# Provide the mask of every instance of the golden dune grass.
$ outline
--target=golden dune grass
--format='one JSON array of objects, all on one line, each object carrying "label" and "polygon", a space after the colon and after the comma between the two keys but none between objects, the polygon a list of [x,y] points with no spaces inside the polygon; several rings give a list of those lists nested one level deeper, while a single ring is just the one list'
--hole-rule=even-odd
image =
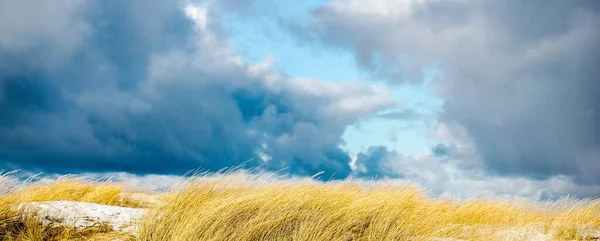
[{"label": "golden dune grass", "polygon": [[66,177],[62,178],[51,184],[23,182],[16,184],[12,181],[11,183],[7,183],[7,176],[2,176],[4,180],[0,180],[1,189],[6,191],[0,197],[0,240],[114,240],[115,235],[122,237],[124,235],[114,234],[108,227],[96,227],[84,230],[77,230],[61,227],[55,227],[51,228],[41,226],[34,217],[30,217],[22,214],[22,210],[17,209],[18,204],[30,202],[55,201],[63,200],[88,202],[108,205],[112,205],[128,207],[147,207],[147,203],[130,198],[134,195],[127,191],[124,185],[104,182],[94,182],[86,181],[80,178]]},{"label": "golden dune grass", "polygon": [[[600,228],[600,203],[596,201],[566,201],[551,203],[545,205],[512,201],[479,200],[464,202],[428,198],[423,191],[410,185],[400,186],[382,185],[366,188],[356,182],[321,183],[315,182],[291,183],[277,183],[254,185],[241,182],[230,182],[227,177],[218,180],[197,180],[189,184],[186,189],[176,194],[163,206],[153,209],[142,222],[138,236],[139,240],[326,240],[432,240],[436,238],[452,238],[472,240],[531,240],[537,232],[546,233],[557,239],[584,239],[587,232]],[[518,235],[502,235],[508,230],[516,230]]]},{"label": "golden dune grass", "polygon": [[[63,179],[52,184],[33,183],[14,189],[0,196],[0,240],[113,240],[117,237],[126,240],[300,240],[432,240],[436,238],[452,238],[470,240],[531,240],[541,233],[550,235],[557,240],[585,240],[590,231],[600,230],[600,202],[596,200],[538,203],[503,200],[481,199],[470,201],[460,201],[429,198],[420,188],[409,185],[366,185],[361,181],[319,182],[311,180],[297,181],[282,181],[248,180],[236,175],[226,174],[189,178],[184,187],[161,195],[161,201],[153,205],[130,198],[132,193],[121,184],[84,182],[78,179]],[[23,202],[67,200],[133,207],[149,207],[146,215],[140,222],[136,236],[119,234],[102,227],[87,230],[55,229],[44,228],[32,218],[19,220],[20,214],[10,207]]]}]

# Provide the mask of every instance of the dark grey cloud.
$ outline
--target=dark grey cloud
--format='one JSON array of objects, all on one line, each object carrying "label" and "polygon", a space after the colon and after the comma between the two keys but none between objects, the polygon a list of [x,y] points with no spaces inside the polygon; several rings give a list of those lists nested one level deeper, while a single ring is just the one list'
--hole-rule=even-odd
[{"label": "dark grey cloud", "polygon": [[287,172],[299,175],[311,175],[324,170],[328,176],[345,177],[351,173],[349,155],[339,147],[344,129],[359,119],[370,116],[393,104],[393,99],[381,91],[360,83],[326,83],[316,80],[290,79],[270,68],[268,64],[248,65],[226,42],[210,9],[201,7],[184,9],[182,2],[133,0],[121,2],[61,0],[48,3],[43,1],[1,0],[0,6],[0,168],[7,169],[21,168],[34,171],[59,172],[87,172],[120,171],[135,173],[181,173],[198,167],[212,171],[244,163],[248,167],[260,166],[268,170],[287,168]]},{"label": "dark grey cloud", "polygon": [[558,175],[566,175],[583,184],[600,184],[600,122],[598,111],[600,107],[600,73],[597,67],[600,60],[600,4],[596,1],[434,1],[405,1],[383,0],[374,1],[334,0],[313,13],[313,22],[302,34],[332,45],[349,49],[355,53],[357,63],[391,83],[409,83],[419,79],[420,69],[435,63],[443,72],[443,77],[434,83],[436,91],[445,102],[440,122],[460,126],[465,129],[489,173],[505,176],[525,177],[543,180]]},{"label": "dark grey cloud", "polygon": [[452,156],[454,147],[449,145],[439,143],[433,147],[432,148],[432,154],[437,157],[447,157]]},{"label": "dark grey cloud", "polygon": [[408,110],[400,110],[391,112],[381,113],[378,114],[377,117],[381,118],[397,120],[403,120],[410,121],[426,119],[428,118],[428,116],[424,114],[422,114],[410,109],[406,109]]},{"label": "dark grey cloud", "polygon": [[356,166],[356,172],[355,176],[359,177],[384,178],[402,178],[404,177],[395,167],[399,158],[399,154],[392,150],[390,150],[384,146],[371,146],[364,152],[358,153],[355,164]]}]

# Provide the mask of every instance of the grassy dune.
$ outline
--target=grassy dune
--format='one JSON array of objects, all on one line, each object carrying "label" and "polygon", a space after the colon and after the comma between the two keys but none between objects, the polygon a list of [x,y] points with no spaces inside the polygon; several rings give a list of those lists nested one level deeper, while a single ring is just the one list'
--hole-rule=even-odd
[{"label": "grassy dune", "polygon": [[147,203],[142,200],[132,199],[134,193],[127,191],[124,185],[114,183],[98,182],[91,182],[76,178],[64,177],[51,184],[39,182],[16,182],[4,176],[0,180],[0,190],[5,190],[0,196],[0,240],[113,240],[117,237],[124,237],[124,235],[113,233],[105,227],[97,227],[85,230],[77,230],[68,228],[56,227],[51,228],[40,225],[34,217],[30,217],[22,213],[17,206],[22,203],[63,200],[87,202],[110,205],[129,207],[148,207]]},{"label": "grassy dune", "polygon": [[[274,181],[248,180],[235,175],[217,175],[190,178],[181,187],[160,195],[160,201],[153,204],[138,198],[122,184],[90,182],[77,179],[63,179],[52,184],[30,183],[6,191],[0,198],[0,240],[114,240],[116,236],[124,240],[337,240],[435,240],[439,238],[450,238],[470,240],[529,240],[540,234],[546,234],[557,240],[584,240],[590,231],[600,230],[600,202],[596,200],[578,201],[563,201],[539,203],[504,200],[486,200],[458,201],[429,198],[422,190],[410,185],[399,186],[382,184],[368,185],[361,181],[317,182],[312,180],[296,181]],[[145,207],[149,209],[140,223],[136,235],[120,234],[102,227],[84,230],[43,227],[32,218],[19,218],[23,215],[13,207],[19,203],[51,200],[71,200],[129,207]]]}]

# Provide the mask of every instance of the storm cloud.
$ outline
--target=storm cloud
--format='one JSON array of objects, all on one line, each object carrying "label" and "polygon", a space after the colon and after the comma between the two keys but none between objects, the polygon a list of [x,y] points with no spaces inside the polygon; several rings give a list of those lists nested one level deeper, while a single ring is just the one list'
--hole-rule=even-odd
[{"label": "storm cloud", "polygon": [[[393,84],[414,84],[420,81],[421,68],[435,66],[441,73],[431,86],[444,102],[443,110],[438,117],[442,125],[464,129],[475,151],[472,158],[480,161],[471,166],[482,165],[487,173],[501,177],[530,178],[534,180],[548,180],[560,176],[566,176],[581,184],[600,184],[600,90],[600,27],[600,5],[598,1],[585,0],[563,1],[559,0],[535,1],[453,0],[449,1],[427,0],[378,0],[374,1],[334,0],[313,12],[312,22],[303,28],[301,36],[304,40],[314,40],[353,51],[358,64],[376,77]],[[437,148],[435,152],[446,155],[453,153]]]},{"label": "storm cloud", "polygon": [[356,82],[328,83],[317,80],[289,78],[271,67],[269,61],[257,64],[248,64],[225,40],[214,9],[226,10],[228,6],[220,7],[211,1],[188,4],[176,1],[145,0],[111,1],[77,0],[40,1],[32,0],[0,0],[0,168],[53,172],[57,173],[119,171],[142,174],[153,173],[181,173],[196,168],[215,170],[242,164],[276,171],[282,169],[297,175],[312,175],[323,170],[327,176],[346,177],[351,173],[350,156],[338,146],[344,141],[340,138],[348,125],[397,104],[385,90]]}]

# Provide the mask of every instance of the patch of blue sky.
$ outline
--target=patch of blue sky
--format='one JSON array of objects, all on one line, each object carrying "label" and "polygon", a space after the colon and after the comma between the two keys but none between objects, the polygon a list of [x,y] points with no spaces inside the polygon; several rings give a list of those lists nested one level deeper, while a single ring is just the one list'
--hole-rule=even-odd
[{"label": "patch of blue sky", "polygon": [[385,146],[391,150],[395,150],[404,154],[412,154],[428,152],[432,145],[431,141],[427,138],[428,132],[428,128],[422,123],[408,123],[403,121],[399,121],[380,119],[372,119],[349,126],[346,130],[343,136],[345,143],[342,147],[346,150],[353,154],[366,151],[371,146]]},{"label": "patch of blue sky", "polygon": [[[291,77],[313,78],[333,82],[357,80],[371,81],[380,84],[385,83],[374,81],[370,75],[359,68],[351,52],[337,48],[331,48],[313,43],[306,43],[298,40],[296,36],[283,28],[279,21],[292,18],[296,23],[305,24],[309,21],[311,11],[325,1],[321,0],[297,1],[259,1],[251,7],[251,17],[233,14],[225,17],[222,21],[231,45],[239,51],[249,63],[259,63],[269,56],[274,58],[274,67],[283,73]],[[348,151],[355,154],[373,145],[380,145],[405,153],[419,153],[430,150],[432,144],[428,138],[428,134],[432,127],[424,121],[411,121],[377,118],[371,118],[349,126],[343,136],[345,143],[342,147]],[[393,96],[403,103],[405,108],[432,115],[441,111],[443,102],[429,91],[427,87],[440,72],[436,67],[422,69],[423,80],[420,85],[410,85],[386,86]],[[434,124],[436,120],[426,120]]]},{"label": "patch of blue sky", "polygon": [[434,65],[421,69],[422,80],[416,82],[420,84],[408,84],[396,86],[387,86],[392,95],[402,102],[404,107],[424,114],[435,114],[442,111],[443,104],[443,100],[437,97],[431,88],[434,81],[439,81],[443,79],[443,72]]},{"label": "patch of blue sky", "polygon": [[401,120],[403,119],[371,118],[349,126],[343,136],[345,143],[344,148],[354,154],[364,151],[370,146],[375,145],[381,145],[405,154],[415,154],[429,152],[432,146],[436,144],[434,140],[429,139],[429,135],[434,129],[437,124],[436,115],[442,111],[443,105],[443,101],[435,96],[429,89],[429,85],[440,78],[441,71],[434,67],[422,69],[423,80],[421,85],[405,85],[389,88],[392,93],[403,105],[400,109],[394,110],[385,110],[389,112],[411,110],[424,115],[421,119]]},{"label": "patch of blue sky", "polygon": [[330,81],[337,81],[356,80],[367,75],[357,68],[351,53],[339,49],[327,48],[314,43],[300,42],[295,35],[282,28],[280,21],[290,19],[302,25],[308,21],[311,10],[325,2],[321,0],[310,0],[308,1],[258,1],[250,7],[254,9],[252,17],[241,15],[229,15],[223,19],[224,27],[230,42],[237,50],[241,52],[246,60],[251,63],[259,63],[269,56],[274,57],[274,67],[291,77],[299,77],[312,78]]}]

